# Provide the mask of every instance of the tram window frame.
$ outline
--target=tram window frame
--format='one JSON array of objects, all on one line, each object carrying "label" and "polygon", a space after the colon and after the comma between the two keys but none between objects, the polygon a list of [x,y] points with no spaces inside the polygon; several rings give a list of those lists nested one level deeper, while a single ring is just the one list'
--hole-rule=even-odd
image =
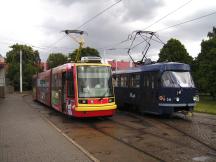
[{"label": "tram window frame", "polygon": [[120,87],[126,87],[126,85],[127,77],[125,75],[121,75],[120,78],[121,82],[120,80]]},{"label": "tram window frame", "polygon": [[52,77],[52,89],[55,90],[57,89],[57,84],[58,78],[57,74],[53,74]]},{"label": "tram window frame", "polygon": [[160,79],[159,75],[160,76],[158,71],[154,72],[153,71],[152,77],[153,75],[154,87],[156,89],[160,88],[159,87],[159,77]]},{"label": "tram window frame", "polygon": [[143,80],[142,78],[143,82],[142,85],[144,89],[146,87],[146,83],[145,78],[146,78],[145,73],[142,73],[142,76]]},{"label": "tram window frame", "polygon": [[149,88],[150,86],[149,74],[147,72],[146,77],[146,88]]},{"label": "tram window frame", "polygon": [[116,80],[116,76],[114,77],[112,77],[112,84],[115,88],[117,83]]},{"label": "tram window frame", "polygon": [[154,89],[155,87],[155,80],[154,73],[152,73],[151,78],[151,88]]},{"label": "tram window frame", "polygon": [[125,87],[130,87],[131,83],[131,79],[130,75],[125,75],[125,79],[126,77],[125,82]]},{"label": "tram window frame", "polygon": [[116,78],[116,87],[121,87],[121,75],[117,75]]},{"label": "tram window frame", "polygon": [[159,76],[160,76],[158,71],[154,72],[147,72],[142,74],[143,79],[142,84],[143,87],[146,88],[157,89],[159,86]]},{"label": "tram window frame", "polygon": [[140,86],[140,77],[141,79],[140,74],[132,74],[131,77],[131,82],[130,87],[135,88],[139,88]]},{"label": "tram window frame", "polygon": [[75,97],[75,92],[74,83],[73,68],[70,68],[72,69],[67,72],[72,73],[68,75],[67,82],[67,96],[73,98]]}]

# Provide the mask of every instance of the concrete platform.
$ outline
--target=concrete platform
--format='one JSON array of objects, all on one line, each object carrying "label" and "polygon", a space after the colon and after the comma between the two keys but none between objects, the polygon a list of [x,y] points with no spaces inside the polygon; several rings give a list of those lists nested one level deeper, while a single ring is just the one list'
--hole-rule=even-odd
[{"label": "concrete platform", "polygon": [[0,162],[69,162],[78,161],[82,162],[87,161],[92,161],[91,159],[76,147],[63,136],[46,121],[42,118],[38,112],[31,108],[24,101],[23,103],[22,95],[18,94],[12,94],[14,95],[9,95],[4,99],[0,99]]}]

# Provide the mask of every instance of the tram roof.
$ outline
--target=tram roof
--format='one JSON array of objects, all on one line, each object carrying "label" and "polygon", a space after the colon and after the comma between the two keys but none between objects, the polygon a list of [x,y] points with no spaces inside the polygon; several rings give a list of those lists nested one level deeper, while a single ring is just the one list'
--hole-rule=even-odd
[{"label": "tram roof", "polygon": [[120,70],[116,72],[116,74],[127,73],[133,73],[145,71],[162,71],[160,72],[169,70],[186,71],[190,71],[190,66],[187,64],[175,62],[160,62],[162,63],[149,64],[145,65],[141,65],[137,67],[132,68],[125,70]]}]

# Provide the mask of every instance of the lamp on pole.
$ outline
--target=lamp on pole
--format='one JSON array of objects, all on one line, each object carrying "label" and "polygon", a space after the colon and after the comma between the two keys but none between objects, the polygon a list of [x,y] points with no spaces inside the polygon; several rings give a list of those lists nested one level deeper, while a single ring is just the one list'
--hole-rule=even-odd
[{"label": "lamp on pole", "polygon": [[105,59],[106,51],[112,51],[117,49],[115,48],[110,48],[108,49],[103,49],[103,57],[105,63],[106,61]]}]

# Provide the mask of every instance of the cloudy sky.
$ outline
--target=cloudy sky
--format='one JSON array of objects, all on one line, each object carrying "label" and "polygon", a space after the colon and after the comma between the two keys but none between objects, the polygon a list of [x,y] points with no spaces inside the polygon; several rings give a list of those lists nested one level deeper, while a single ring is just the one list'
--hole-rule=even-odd
[{"label": "cloudy sky", "polygon": [[[165,43],[171,38],[175,38],[181,41],[185,46],[188,52],[191,56],[196,57],[200,50],[200,44],[202,40],[206,38],[208,31],[211,31],[213,26],[216,26],[216,13],[203,19],[165,30],[162,30],[170,26],[205,15],[216,12],[216,1],[214,0],[153,0],[123,0],[107,11],[79,29],[87,31],[89,35],[85,35],[85,45],[98,49],[102,56],[111,59],[129,59],[127,55],[127,50],[123,49],[129,47],[130,42],[119,44],[118,43],[124,40],[135,30],[143,30],[150,25],[164,16],[183,5],[183,7],[159,22],[145,30],[157,31],[160,38]],[[85,22],[106,8],[119,1],[117,0],[30,0],[1,0],[0,5],[0,54],[5,56],[6,52],[10,50],[9,46],[15,43],[26,44],[31,46],[40,52],[40,56],[42,60],[46,60],[49,53],[56,52],[61,52],[66,54],[74,50],[78,46],[72,39],[68,37],[61,31],[67,29],[76,29]],[[153,41],[147,56],[154,60],[157,60],[159,51],[163,45]],[[134,57],[140,58],[139,49],[133,53]],[[115,50],[108,50],[111,48],[115,48]]]}]

